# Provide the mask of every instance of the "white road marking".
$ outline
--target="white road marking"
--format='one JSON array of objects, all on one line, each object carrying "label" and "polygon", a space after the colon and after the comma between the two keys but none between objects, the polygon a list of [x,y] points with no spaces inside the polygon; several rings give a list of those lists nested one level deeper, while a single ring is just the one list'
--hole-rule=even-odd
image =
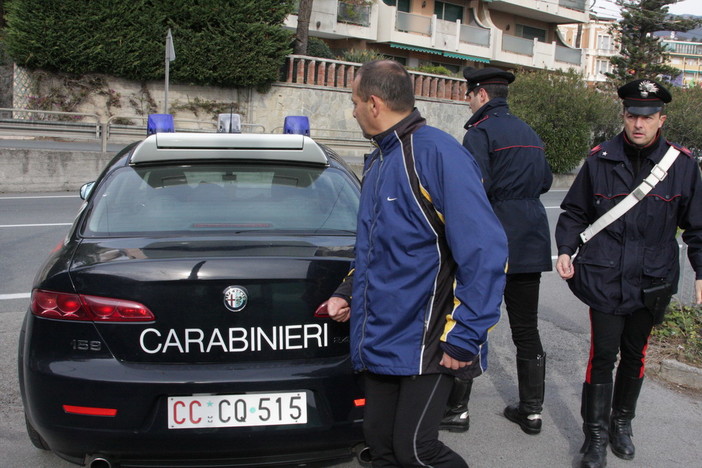
[{"label": "white road marking", "polygon": [[73,224],[71,223],[45,223],[43,224],[26,224],[4,225],[0,225],[0,228],[19,227],[37,227],[58,226],[70,226]]},{"label": "white road marking", "polygon": [[0,294],[0,300],[4,300],[23,299],[27,299],[31,297],[31,293],[17,293],[13,294]]},{"label": "white road marking", "polygon": [[16,196],[4,197],[0,197],[0,200],[4,200],[25,199],[36,199],[59,198],[78,198],[78,196],[74,195],[57,195],[53,196]]}]

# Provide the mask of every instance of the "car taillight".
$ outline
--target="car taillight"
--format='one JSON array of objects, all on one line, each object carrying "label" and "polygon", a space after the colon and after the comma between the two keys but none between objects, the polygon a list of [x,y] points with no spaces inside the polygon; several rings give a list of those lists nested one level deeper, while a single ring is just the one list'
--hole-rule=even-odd
[{"label": "car taillight", "polygon": [[42,317],[67,320],[110,322],[129,322],[152,321],[156,319],[153,314],[145,305],[132,301],[118,299],[41,290],[34,290],[32,294],[31,309],[33,314]]},{"label": "car taillight", "polygon": [[66,413],[75,414],[94,416],[102,416],[113,417],[117,415],[117,409],[109,408],[92,407],[88,407],[69,405],[63,405],[63,408]]},{"label": "car taillight", "polygon": [[328,305],[328,301],[324,301],[323,303],[318,306],[314,313],[314,317],[319,318],[329,318]]}]

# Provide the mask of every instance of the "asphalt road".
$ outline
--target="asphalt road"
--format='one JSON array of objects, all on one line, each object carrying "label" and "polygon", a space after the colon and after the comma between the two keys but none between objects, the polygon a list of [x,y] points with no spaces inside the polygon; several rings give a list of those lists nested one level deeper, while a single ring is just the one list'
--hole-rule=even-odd
[{"label": "asphalt road", "polygon": [[[583,440],[580,415],[580,396],[589,344],[589,327],[586,307],[574,298],[563,281],[552,271],[542,278],[540,328],[547,355],[547,382],[543,432],[536,436],[526,435],[502,416],[503,408],[517,399],[514,351],[505,314],[491,335],[490,369],[474,383],[471,405],[471,430],[465,434],[441,433],[441,439],[465,457],[472,468],[540,467],[549,466],[567,467],[578,466],[580,456],[578,452]],[[82,202],[74,193],[34,194],[0,194],[0,387],[0,466],[11,468],[27,467],[68,468],[74,466],[49,453],[34,449],[26,435],[16,373],[16,353],[18,333],[27,305],[33,277],[46,255],[65,235]],[[702,399],[678,392],[649,379],[642,390],[637,417],[633,424],[637,451],[635,460],[627,462],[608,454],[609,468],[684,467],[701,466],[702,452],[699,441],[702,424]],[[554,191],[542,197],[553,228],[559,212],[558,206],[565,192]],[[338,468],[360,467],[356,460],[332,465]]]}]

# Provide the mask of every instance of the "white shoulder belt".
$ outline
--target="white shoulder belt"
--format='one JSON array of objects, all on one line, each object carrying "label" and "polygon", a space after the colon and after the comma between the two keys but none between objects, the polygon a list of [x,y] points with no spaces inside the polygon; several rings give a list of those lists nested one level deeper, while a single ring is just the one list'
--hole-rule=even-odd
[{"label": "white shoulder belt", "polygon": [[645,178],[641,184],[637,187],[619,203],[604,214],[580,234],[583,244],[587,242],[591,239],[599,232],[622,216],[641,200],[661,181],[667,176],[667,172],[681,152],[672,146],[671,146],[658,164],[654,165],[649,175]]}]

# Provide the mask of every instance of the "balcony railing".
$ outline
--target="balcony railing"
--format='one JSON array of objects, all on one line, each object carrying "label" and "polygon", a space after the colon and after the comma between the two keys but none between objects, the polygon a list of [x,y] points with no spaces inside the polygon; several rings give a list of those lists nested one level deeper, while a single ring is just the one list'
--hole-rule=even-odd
[{"label": "balcony railing", "polygon": [[558,4],[563,7],[578,11],[583,12],[587,11],[587,0],[559,0]]},{"label": "balcony railing", "polygon": [[460,41],[466,43],[474,44],[486,47],[489,47],[490,43],[490,30],[488,29],[467,25],[461,25],[460,32]]},{"label": "balcony railing", "polygon": [[369,5],[360,5],[342,1],[338,1],[337,20],[339,22],[353,24],[368,27],[370,26],[371,6]]},{"label": "balcony railing", "polygon": [[432,18],[429,16],[417,15],[398,11],[396,19],[396,28],[398,31],[415,33],[431,36],[432,35],[431,22]]},{"label": "balcony railing", "polygon": [[[283,81],[288,83],[336,88],[351,88],[354,77],[361,64],[299,55],[289,55],[286,61],[286,68]],[[458,78],[428,74],[408,70],[413,83],[416,96],[421,97],[444,99],[456,101],[466,101],[465,95],[467,90],[465,80]]]},{"label": "balcony railing", "polygon": [[558,61],[580,66],[582,57],[581,49],[575,49],[567,47],[561,46],[556,46],[555,55],[555,59]]},{"label": "balcony railing", "polygon": [[508,52],[531,56],[535,55],[534,54],[534,43],[533,39],[527,39],[515,36],[503,35],[502,50]]}]

